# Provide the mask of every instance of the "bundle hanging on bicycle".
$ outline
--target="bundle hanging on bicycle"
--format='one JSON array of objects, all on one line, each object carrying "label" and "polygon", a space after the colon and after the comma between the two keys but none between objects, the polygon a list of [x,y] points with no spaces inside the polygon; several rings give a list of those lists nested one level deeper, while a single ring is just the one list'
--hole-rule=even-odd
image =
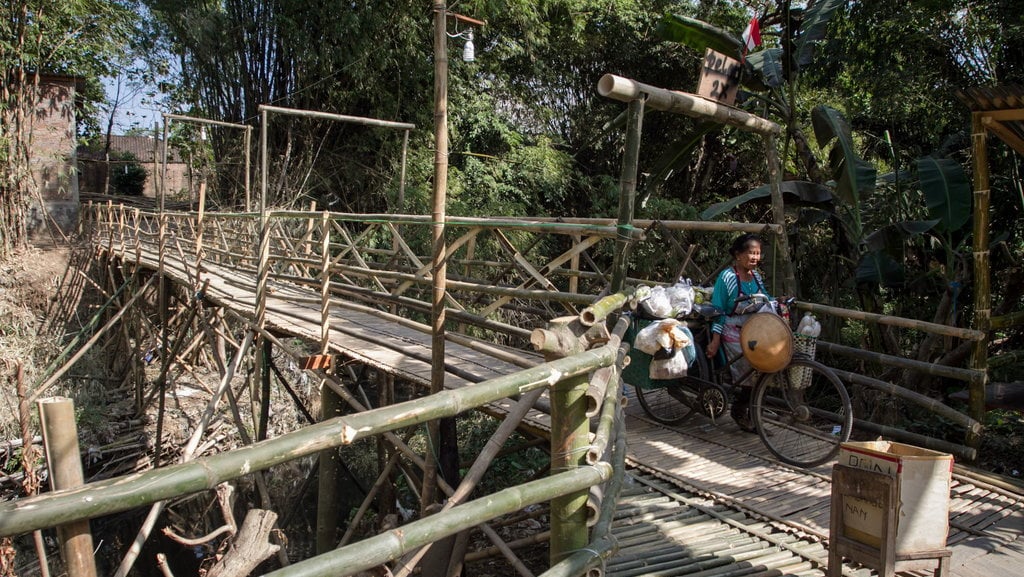
[{"label": "bundle hanging on bicycle", "polygon": [[[816,353],[816,341],[821,329],[820,324],[809,311],[802,318],[794,335],[794,351],[813,360]],[[812,376],[810,370],[800,367],[790,369],[790,382],[792,387],[800,389],[808,387]]]}]

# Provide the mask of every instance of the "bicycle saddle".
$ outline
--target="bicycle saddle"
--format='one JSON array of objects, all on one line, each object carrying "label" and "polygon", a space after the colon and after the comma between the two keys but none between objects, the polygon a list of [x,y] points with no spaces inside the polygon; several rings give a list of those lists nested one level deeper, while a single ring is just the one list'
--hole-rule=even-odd
[{"label": "bicycle saddle", "polygon": [[693,305],[691,315],[707,321],[712,321],[722,315],[722,310],[710,303],[698,303]]}]

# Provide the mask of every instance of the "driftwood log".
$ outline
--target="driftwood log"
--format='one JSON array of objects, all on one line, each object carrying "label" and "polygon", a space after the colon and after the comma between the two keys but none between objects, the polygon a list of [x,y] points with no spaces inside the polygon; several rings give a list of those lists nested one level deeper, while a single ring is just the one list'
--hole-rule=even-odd
[{"label": "driftwood log", "polygon": [[257,509],[250,509],[237,535],[221,559],[208,570],[205,577],[245,577],[251,574],[259,564],[271,556],[277,553],[279,546],[270,542],[270,535],[275,525],[277,514],[272,511]]}]

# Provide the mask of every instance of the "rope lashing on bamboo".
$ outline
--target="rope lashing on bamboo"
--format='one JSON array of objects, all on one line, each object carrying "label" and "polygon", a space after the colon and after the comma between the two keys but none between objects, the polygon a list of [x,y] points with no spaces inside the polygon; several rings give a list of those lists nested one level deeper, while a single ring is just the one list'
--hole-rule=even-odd
[{"label": "rope lashing on bamboo", "polygon": [[644,233],[648,231],[645,229],[639,229],[631,224],[625,223],[621,224],[616,224],[617,238],[626,241],[628,241],[632,239],[630,232],[639,230],[643,230]]}]

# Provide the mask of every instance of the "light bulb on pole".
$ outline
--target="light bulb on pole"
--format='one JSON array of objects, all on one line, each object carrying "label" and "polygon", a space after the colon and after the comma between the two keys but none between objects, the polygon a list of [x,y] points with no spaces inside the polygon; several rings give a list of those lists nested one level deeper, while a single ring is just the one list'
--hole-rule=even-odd
[{"label": "light bulb on pole", "polygon": [[473,41],[473,31],[470,29],[465,33],[466,41],[463,52],[463,61],[467,62],[471,62],[475,61],[475,47]]}]

